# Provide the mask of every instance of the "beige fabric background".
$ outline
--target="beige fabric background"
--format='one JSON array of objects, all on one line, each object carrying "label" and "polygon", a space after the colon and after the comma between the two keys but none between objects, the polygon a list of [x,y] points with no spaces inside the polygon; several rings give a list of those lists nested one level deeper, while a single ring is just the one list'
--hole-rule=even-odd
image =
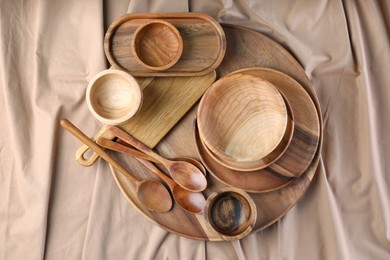
[{"label": "beige fabric background", "polygon": [[[359,1],[321,0],[317,1],[277,0],[194,0],[102,1],[96,0],[10,1],[0,0],[0,259],[340,259],[390,259],[390,135],[390,89],[388,85],[390,81],[390,1]],[[107,67],[103,51],[102,41],[107,26],[117,17],[127,12],[158,12],[163,11],[191,11],[204,12],[223,22],[245,26],[261,32],[280,43],[299,60],[313,84],[320,100],[324,122],[324,143],[321,159],[316,176],[303,199],[278,222],[265,230],[235,242],[211,242],[195,241],[170,234],[147,221],[125,200],[103,161],[90,168],[81,167],[74,159],[74,151],[81,143],[61,129],[58,123],[60,118],[67,117],[89,135],[93,135],[100,127],[88,111],[85,100],[85,87],[92,76]]]}]

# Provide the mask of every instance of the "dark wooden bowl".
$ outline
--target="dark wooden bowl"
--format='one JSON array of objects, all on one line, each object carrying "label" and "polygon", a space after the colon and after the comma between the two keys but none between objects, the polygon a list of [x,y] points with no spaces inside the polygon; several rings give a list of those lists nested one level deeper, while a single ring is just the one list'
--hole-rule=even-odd
[{"label": "dark wooden bowl", "polygon": [[221,235],[224,240],[236,240],[244,237],[251,232],[256,222],[257,214],[256,206],[251,197],[245,192],[236,188],[231,187],[227,188],[224,188],[211,194],[207,200],[204,212],[206,221],[212,229]]}]

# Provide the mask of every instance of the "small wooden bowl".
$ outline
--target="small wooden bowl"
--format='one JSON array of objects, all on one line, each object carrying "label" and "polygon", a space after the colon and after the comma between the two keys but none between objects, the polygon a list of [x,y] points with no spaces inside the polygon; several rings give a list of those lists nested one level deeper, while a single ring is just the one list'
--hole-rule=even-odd
[{"label": "small wooden bowl", "polygon": [[257,211],[256,206],[252,198],[245,192],[239,189],[232,187],[224,188],[213,193],[207,198],[204,214],[206,221],[211,229],[217,232],[225,240],[238,240],[248,235],[252,230],[256,222],[257,216]]},{"label": "small wooden bowl", "polygon": [[97,74],[90,82],[87,88],[86,95],[86,99],[88,107],[97,120],[105,124],[116,125],[123,123],[133,117],[140,109],[142,102],[142,92],[136,80],[132,76],[125,72],[119,70],[109,69],[110,70],[105,70]]},{"label": "small wooden bowl", "polygon": [[224,160],[221,159],[216,155],[204,144],[204,149],[211,158],[216,162],[227,168],[240,172],[251,172],[263,169],[267,167],[279,159],[287,149],[291,142],[293,136],[294,130],[294,117],[292,109],[290,104],[286,97],[281,93],[282,96],[286,105],[288,116],[287,127],[284,135],[281,141],[275,149],[270,153],[264,157],[258,160],[243,162],[239,162]]},{"label": "small wooden bowl", "polygon": [[138,62],[140,64],[144,67],[153,70],[160,71],[165,70],[173,66],[179,60],[183,50],[183,42],[180,34],[176,27],[168,22],[161,20],[152,20],[138,27],[133,36],[131,44],[131,49],[134,56]]},{"label": "small wooden bowl", "polygon": [[234,74],[223,77],[212,85],[202,98],[199,105],[197,113],[197,119],[200,137],[209,149],[222,160],[237,162],[247,162],[259,160],[271,153],[278,145],[281,141],[285,133],[288,119],[286,106],[282,96],[278,90],[270,83],[262,78],[251,75],[243,74]]}]

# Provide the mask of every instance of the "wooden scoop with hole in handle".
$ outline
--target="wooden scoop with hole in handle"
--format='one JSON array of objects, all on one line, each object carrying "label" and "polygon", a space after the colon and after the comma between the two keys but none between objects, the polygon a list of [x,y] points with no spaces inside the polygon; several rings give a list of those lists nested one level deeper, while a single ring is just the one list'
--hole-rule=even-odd
[{"label": "wooden scoop with hole in handle", "polygon": [[144,155],[144,154],[124,145],[110,140],[105,138],[98,138],[97,143],[98,144],[103,147],[111,150],[127,154],[135,158],[136,159],[167,184],[171,190],[174,199],[181,208],[191,213],[197,214],[202,213],[204,208],[206,204],[206,201],[202,193],[198,192],[192,192],[184,189],[158,169],[155,165],[148,160],[148,156]]},{"label": "wooden scoop with hole in handle", "polygon": [[136,192],[138,200],[146,207],[152,211],[161,212],[168,212],[172,207],[172,199],[168,191],[164,185],[160,182],[153,180],[139,180],[132,175],[115,160],[100,147],[91,140],[82,132],[75,126],[71,122],[66,119],[62,119],[60,122],[61,126],[67,130],[82,142],[88,146],[92,150],[125,176],[136,185]]}]

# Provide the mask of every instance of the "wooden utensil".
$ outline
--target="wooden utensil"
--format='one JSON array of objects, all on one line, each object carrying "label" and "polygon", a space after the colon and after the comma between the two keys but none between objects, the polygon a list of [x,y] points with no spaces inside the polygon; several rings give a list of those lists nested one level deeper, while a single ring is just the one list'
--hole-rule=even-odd
[{"label": "wooden utensil", "polygon": [[183,161],[174,161],[164,158],[130,135],[125,132],[119,128],[115,126],[107,126],[107,130],[120,139],[126,142],[135,148],[153,158],[161,165],[167,170],[173,179],[177,183],[182,187],[186,189],[191,191],[198,192],[203,191],[207,186],[207,181],[205,177],[199,169],[195,166],[187,162]]},{"label": "wooden utensil", "polygon": [[[287,123],[287,127],[284,135],[281,141],[277,147],[269,154],[263,158],[254,161],[242,162],[237,162],[226,160],[222,160],[218,158],[218,156],[208,149],[208,147],[203,143],[203,149],[212,160],[216,162],[229,169],[234,170],[238,172],[252,172],[263,169],[269,166],[278,160],[284,153],[287,149],[291,142],[293,136],[294,130],[294,117],[292,109],[290,104],[286,97],[281,93],[282,96],[286,105],[288,117]],[[204,157],[203,153],[200,157]],[[225,171],[222,168],[221,171]],[[201,142],[203,140],[198,140]]]},{"label": "wooden utensil", "polygon": [[60,122],[61,126],[68,130],[72,134],[84,143],[116,169],[132,182],[136,185],[136,192],[138,200],[149,209],[158,212],[168,212],[172,207],[172,200],[170,195],[168,191],[162,183],[154,180],[143,180],[141,181],[136,178],[125,169],[116,161],[102,149],[92,141],[83,133],[79,129],[66,119],[62,119]]},{"label": "wooden utensil", "polygon": [[[226,75],[238,69],[257,66],[276,69],[285,73],[297,80],[312,99],[317,109],[317,113],[321,127],[322,122],[320,108],[315,91],[300,64],[280,45],[261,33],[241,27],[228,25],[223,25],[229,45],[224,60],[218,68],[218,75]],[[256,222],[251,234],[263,230],[279,220],[288,213],[298,201],[304,202],[305,197],[311,194],[305,194],[315,175],[321,154],[322,136],[320,131],[318,146],[314,156],[308,167],[303,174],[296,178],[287,178],[292,179],[290,183],[276,190],[263,193],[248,193],[254,201],[258,209]],[[147,210],[137,199],[131,184],[121,173],[110,167],[118,186],[131,204],[150,221],[169,232],[192,239],[218,241],[225,240],[220,234],[209,227],[202,214],[190,214],[175,206],[169,213],[161,214]],[[192,108],[155,148],[163,156],[175,157],[188,156],[198,159],[194,138],[194,121],[196,117],[196,107]],[[126,162],[136,175],[140,177],[155,177],[137,162],[124,155],[117,155]],[[208,187],[203,193],[207,196],[214,192],[227,186],[210,174],[208,174]]]},{"label": "wooden utensil", "polygon": [[212,229],[221,234],[224,240],[235,240],[240,239],[248,235],[252,230],[255,224],[257,216],[257,208],[252,198],[248,194],[237,188],[230,187],[228,188],[224,188],[215,192],[208,197],[205,209],[205,217],[206,221]]},{"label": "wooden utensil", "polygon": [[171,160],[176,161],[184,161],[194,165],[196,167],[200,170],[206,178],[207,172],[205,168],[202,163],[197,160],[193,158],[187,157],[178,157],[176,158],[171,158]]},{"label": "wooden utensil", "polygon": [[269,154],[278,146],[284,135],[287,125],[287,112],[285,103],[279,91],[270,83],[262,78],[241,73],[237,74],[225,76],[217,81],[206,91],[199,104],[197,118],[199,133],[202,140],[211,151],[222,160],[236,162],[251,162],[262,159]]},{"label": "wooden utensil", "polygon": [[[117,142],[122,145],[125,145],[127,148],[127,154],[128,154],[136,158],[145,160],[157,163],[160,163],[157,161],[152,157],[146,154],[132,148],[128,146],[129,144],[119,139],[118,138]],[[205,177],[207,173],[205,168],[202,163],[195,159],[187,157],[179,157],[177,158],[170,158],[170,160],[177,161],[184,161],[192,164],[200,170]],[[99,137],[96,142],[102,144],[110,140],[105,138]]]},{"label": "wooden utensil", "polygon": [[88,107],[95,118],[105,124],[113,124],[115,125],[123,123],[127,121],[135,115],[140,109],[142,102],[142,93],[136,80],[129,74],[119,70],[111,69],[102,71],[94,76],[94,77],[89,83],[86,92],[86,99]]},{"label": "wooden utensil", "polygon": [[[218,67],[224,56],[226,49],[225,35],[219,23],[214,19],[206,14],[196,13],[156,13],[152,14],[127,14],[117,19],[111,24],[106,33],[104,43],[104,48],[106,56],[110,63],[114,67],[128,72],[134,76],[139,77],[149,77],[196,76],[206,75]],[[180,33],[183,43],[183,50],[180,59],[170,68],[160,71],[152,70],[141,65],[133,53],[129,50],[134,34],[139,27],[150,21],[156,19],[166,21],[174,26]]]},{"label": "wooden utensil", "polygon": [[171,191],[174,199],[181,208],[191,213],[197,214],[202,213],[205,205],[206,201],[202,193],[198,192],[192,192],[184,189],[175,182],[170,178],[163,173],[154,165],[146,159],[141,159],[140,153],[126,146],[116,142],[103,138],[99,138],[96,143],[101,146],[108,149],[122,153],[128,154],[133,157],[146,167],[153,173],[161,179],[167,184]]},{"label": "wooden utensil", "polygon": [[131,47],[132,52],[137,61],[144,67],[152,70],[163,71],[173,66],[179,59],[183,50],[183,42],[179,32],[172,24],[165,21],[156,19],[147,22],[137,28],[132,38]]},{"label": "wooden utensil", "polygon": [[[197,77],[182,77],[160,78],[136,78],[141,86],[145,86],[143,90],[143,103],[141,109],[131,120],[120,125],[120,127],[152,149],[175,125],[194,104],[214,81],[216,76],[215,71],[206,75]],[[95,153],[87,157],[88,146],[82,145],[76,152],[76,157],[80,164],[87,166],[92,166],[99,156]],[[97,137],[104,137],[112,140],[115,137],[107,131],[105,125],[91,138],[95,141]]]}]

